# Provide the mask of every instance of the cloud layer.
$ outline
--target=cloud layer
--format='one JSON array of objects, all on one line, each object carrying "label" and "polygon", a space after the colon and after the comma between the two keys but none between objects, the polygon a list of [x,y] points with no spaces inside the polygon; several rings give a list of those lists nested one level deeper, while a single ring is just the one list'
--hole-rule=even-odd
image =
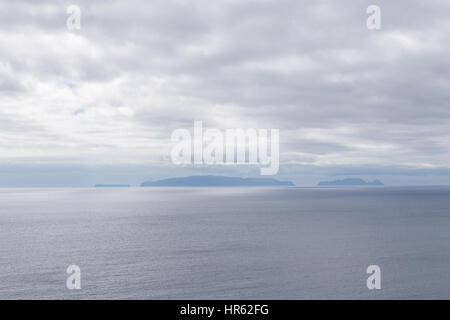
[{"label": "cloud layer", "polygon": [[179,127],[191,128],[194,120],[202,120],[205,126],[220,128],[280,128],[281,164],[299,175],[303,168],[313,168],[309,172],[338,172],[330,168],[349,168],[349,173],[358,168],[389,168],[389,172],[428,170],[447,171],[450,167],[450,58],[450,3],[439,0],[398,2],[378,0],[382,15],[382,30],[372,31],[366,28],[366,8],[374,1],[295,1],[291,0],[225,1],[77,1],[82,13],[80,30],[67,31],[66,24],[68,3],[64,1],[2,1],[0,8],[0,163],[32,165],[108,165],[167,166],[171,131]]}]

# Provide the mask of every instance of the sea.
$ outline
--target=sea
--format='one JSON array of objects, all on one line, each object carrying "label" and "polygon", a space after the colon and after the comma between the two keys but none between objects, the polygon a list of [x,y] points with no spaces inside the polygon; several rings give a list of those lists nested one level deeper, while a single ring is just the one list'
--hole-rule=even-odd
[{"label": "sea", "polygon": [[[358,187],[304,188],[292,187],[270,188],[161,188],[120,188],[0,189],[0,299],[450,299],[450,187]],[[80,289],[69,288],[67,279],[74,275],[68,272],[69,266],[78,266]],[[369,266],[378,266],[379,287],[368,286],[367,281],[372,275]]]}]

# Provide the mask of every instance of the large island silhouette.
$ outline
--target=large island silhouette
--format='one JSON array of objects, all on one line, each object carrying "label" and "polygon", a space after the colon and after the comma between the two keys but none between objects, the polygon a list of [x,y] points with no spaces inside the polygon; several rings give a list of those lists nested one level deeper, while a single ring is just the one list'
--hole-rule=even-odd
[{"label": "large island silhouette", "polygon": [[204,176],[192,176],[176,178],[172,178],[154,181],[148,181],[141,184],[141,187],[205,187],[251,187],[274,186],[296,186],[290,181],[281,181],[271,178],[245,178],[235,177],[219,176],[208,175]]}]

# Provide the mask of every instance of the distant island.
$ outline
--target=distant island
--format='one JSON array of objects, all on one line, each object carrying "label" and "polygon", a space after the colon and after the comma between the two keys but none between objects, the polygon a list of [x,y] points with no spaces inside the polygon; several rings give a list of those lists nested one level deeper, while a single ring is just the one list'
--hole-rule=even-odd
[{"label": "distant island", "polygon": [[319,182],[318,186],[383,186],[384,184],[380,181],[377,179],[373,181],[366,181],[362,179],[358,178],[347,178],[347,179],[331,181],[323,181]]},{"label": "distant island", "polygon": [[95,187],[98,188],[117,188],[130,187],[130,185],[128,184],[96,184]]},{"label": "distant island", "polygon": [[290,181],[281,181],[271,178],[245,178],[209,175],[207,176],[193,176],[177,178],[172,178],[155,181],[148,181],[141,184],[141,187],[205,187],[251,187],[274,186],[296,186]]}]

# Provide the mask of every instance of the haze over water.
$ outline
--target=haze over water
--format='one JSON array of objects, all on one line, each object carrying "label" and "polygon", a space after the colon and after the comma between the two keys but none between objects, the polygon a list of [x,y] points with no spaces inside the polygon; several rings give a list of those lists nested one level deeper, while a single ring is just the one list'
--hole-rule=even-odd
[{"label": "haze over water", "polygon": [[[399,188],[378,187],[374,188],[143,188],[79,189],[0,189],[0,299],[108,299],[112,298],[161,299],[389,299],[450,299],[450,187],[429,187]],[[368,290],[366,286],[366,267],[373,264],[381,266],[382,275],[381,290]],[[71,291],[66,288],[66,269],[71,263],[81,267],[81,291]]]}]

